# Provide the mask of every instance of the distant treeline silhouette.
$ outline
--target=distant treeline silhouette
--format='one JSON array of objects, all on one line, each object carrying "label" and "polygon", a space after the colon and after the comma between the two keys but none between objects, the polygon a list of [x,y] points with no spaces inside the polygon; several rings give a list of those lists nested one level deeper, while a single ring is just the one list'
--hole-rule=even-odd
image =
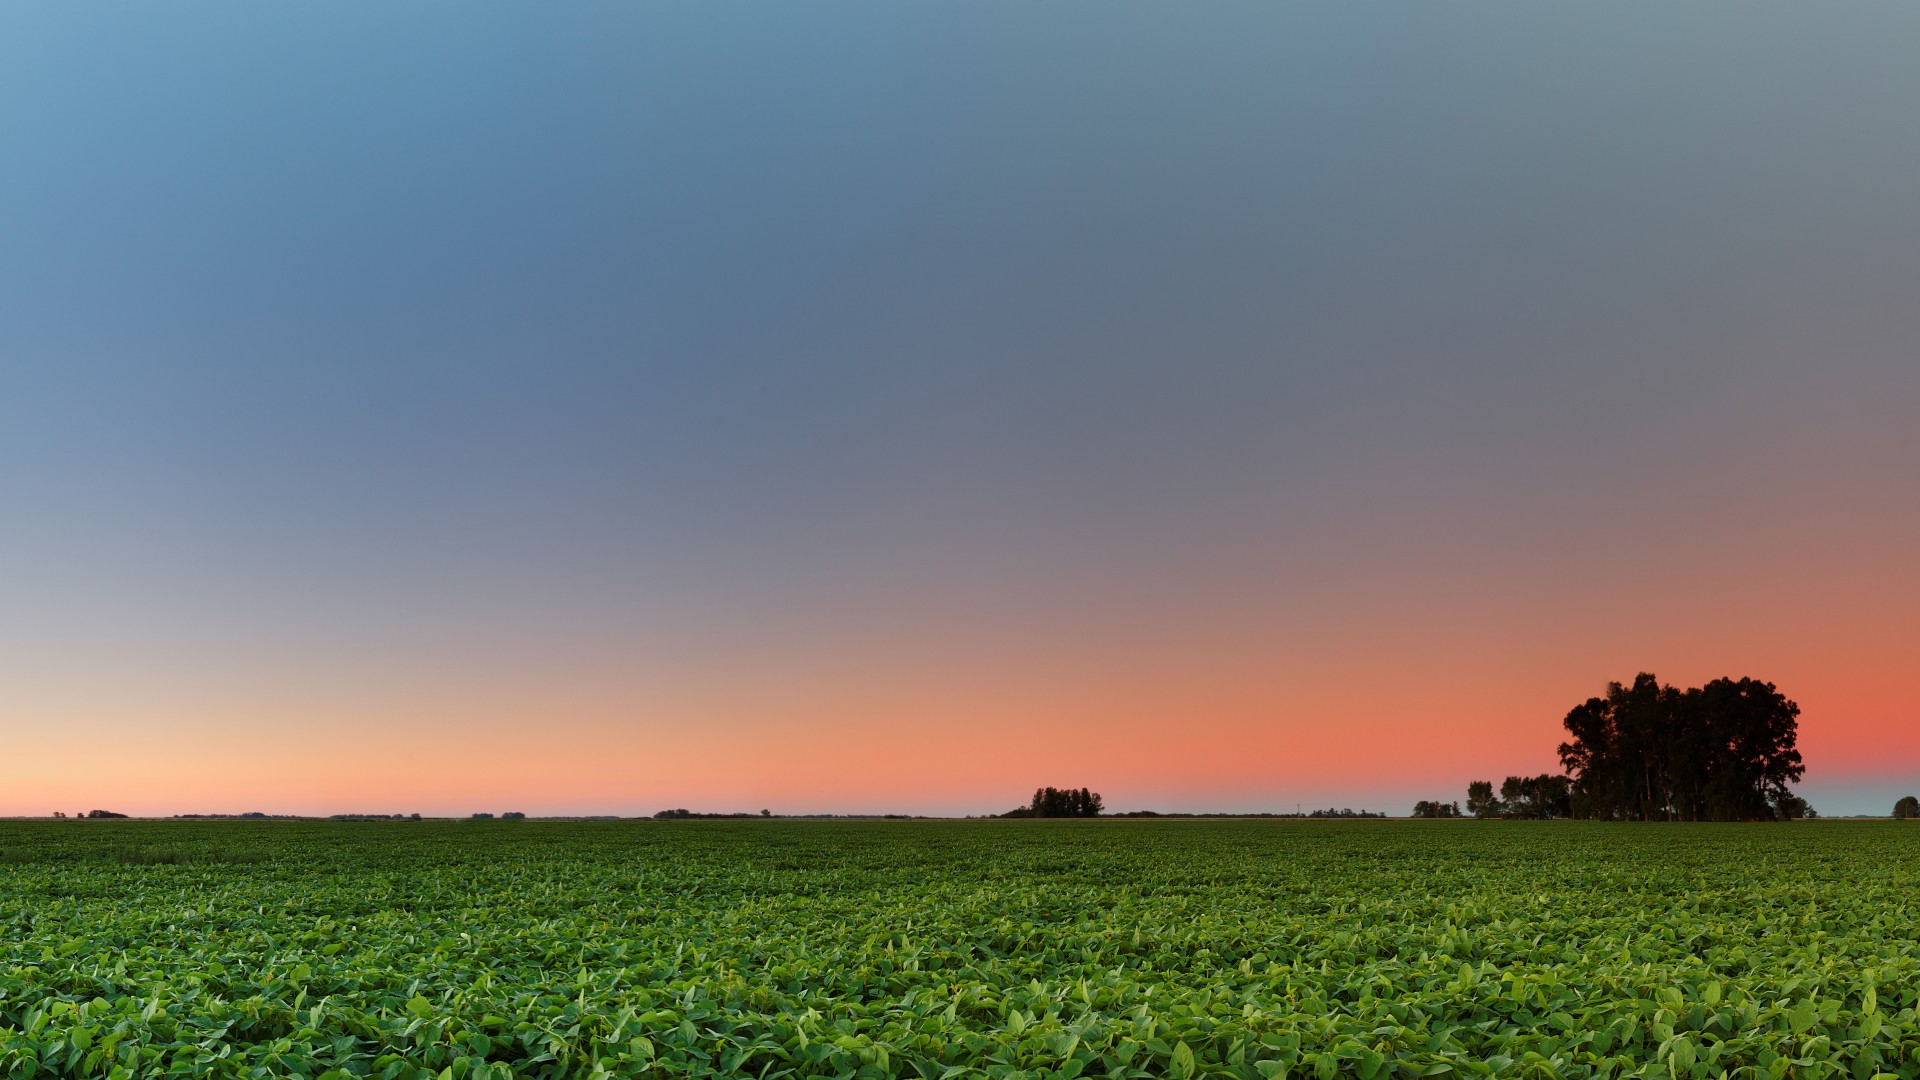
[{"label": "distant treeline silhouette", "polygon": [[1469,784],[1465,812],[1457,802],[1423,801],[1416,803],[1411,816],[1415,818],[1459,818],[1463,817],[1543,820],[1570,816],[1570,780],[1563,775],[1543,774],[1535,777],[1508,776],[1496,797],[1491,781],[1475,781]]},{"label": "distant treeline silhouette", "polygon": [[1067,817],[1082,818],[1099,816],[1105,808],[1101,795],[1084,787],[1077,789],[1060,789],[1048,786],[1036,789],[1029,804],[1023,807],[1019,807],[998,816],[1013,818],[1060,818]]},{"label": "distant treeline silhouette", "polygon": [[1468,786],[1467,814],[1480,818],[1502,817],[1511,819],[1542,820],[1572,816],[1571,799],[1571,781],[1564,775],[1542,774],[1533,777],[1509,776],[1503,782],[1498,796],[1494,795],[1491,781],[1475,781]]},{"label": "distant treeline silhouette", "polygon": [[1334,809],[1330,808],[1304,813],[1185,813],[1174,811],[1127,811],[1108,816],[1099,792],[1090,792],[1085,788],[1037,788],[1028,804],[990,817],[1126,817],[1310,817],[1315,820],[1330,817],[1387,817],[1382,813],[1352,809]]},{"label": "distant treeline silhouette", "polygon": [[1386,813],[1364,810],[1325,808],[1303,813],[1294,812],[1164,812],[1149,810],[1138,810],[1116,813],[1108,816],[1120,818],[1207,818],[1300,819],[1337,819],[1386,818]]}]

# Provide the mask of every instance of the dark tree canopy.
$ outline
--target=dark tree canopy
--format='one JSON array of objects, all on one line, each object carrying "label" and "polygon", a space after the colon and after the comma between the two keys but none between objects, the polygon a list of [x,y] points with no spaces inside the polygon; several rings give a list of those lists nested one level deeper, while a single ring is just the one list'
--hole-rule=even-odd
[{"label": "dark tree canopy", "polygon": [[1572,739],[1558,747],[1561,762],[1571,778],[1570,807],[1573,816],[1615,820],[1752,820],[1811,816],[1811,809],[1788,788],[1805,773],[1796,744],[1799,707],[1779,693],[1771,683],[1723,678],[1686,691],[1659,684],[1653,674],[1641,673],[1630,686],[1611,683],[1606,696],[1593,698],[1569,712],[1562,723]]},{"label": "dark tree canopy", "polygon": [[1002,815],[1002,817],[1092,817],[1101,815],[1104,807],[1101,795],[1084,787],[1077,789],[1057,789],[1050,786],[1036,789],[1029,804]]},{"label": "dark tree canopy", "polygon": [[1509,776],[1503,781],[1500,797],[1496,802],[1502,817],[1531,820],[1544,820],[1572,816],[1571,795],[1571,782],[1567,776],[1552,774],[1541,774],[1533,777]]},{"label": "dark tree canopy", "polygon": [[1458,803],[1421,800],[1415,804],[1411,817],[1419,819],[1458,818],[1462,816]]},{"label": "dark tree canopy", "polygon": [[1468,787],[1467,812],[1477,818],[1500,818],[1542,820],[1571,816],[1571,781],[1564,775],[1542,774],[1534,777],[1507,776],[1496,796],[1490,781],[1472,781]]},{"label": "dark tree canopy", "polygon": [[1493,818],[1501,816],[1504,808],[1500,800],[1494,794],[1491,781],[1470,781],[1466,806],[1467,814],[1477,818]]},{"label": "dark tree canopy", "polygon": [[1898,820],[1907,820],[1920,819],[1920,799],[1912,795],[1901,797],[1895,804],[1892,816]]}]

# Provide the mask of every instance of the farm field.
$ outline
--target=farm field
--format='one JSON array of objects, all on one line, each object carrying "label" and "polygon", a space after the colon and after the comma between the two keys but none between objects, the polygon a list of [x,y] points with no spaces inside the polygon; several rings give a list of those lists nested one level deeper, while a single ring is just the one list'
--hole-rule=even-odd
[{"label": "farm field", "polygon": [[1636,826],[1583,823],[1208,821],[464,823],[128,822],[0,823],[0,1076],[440,1077],[729,1076],[952,1077],[1754,1077],[1920,1077],[1920,826],[1894,822]]}]

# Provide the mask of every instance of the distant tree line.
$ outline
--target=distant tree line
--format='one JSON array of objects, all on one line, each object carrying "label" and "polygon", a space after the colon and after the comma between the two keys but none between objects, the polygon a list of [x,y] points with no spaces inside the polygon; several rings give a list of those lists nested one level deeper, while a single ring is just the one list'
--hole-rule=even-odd
[{"label": "distant tree line", "polygon": [[[1028,804],[995,816],[1003,818],[1060,818],[1106,816],[1102,796],[1084,787],[1078,789],[1043,787],[1036,790]],[[1386,814],[1349,808],[1337,809],[1329,808],[1303,813],[1191,813],[1136,810],[1109,815],[1114,817],[1145,818],[1385,818]]]},{"label": "distant tree line", "polygon": [[1477,818],[1501,818],[1531,820],[1571,817],[1571,782],[1567,776],[1552,774],[1542,774],[1534,777],[1512,776],[1506,777],[1496,797],[1490,781],[1475,781],[1469,784],[1466,813]]},{"label": "distant tree line", "polygon": [[657,820],[720,819],[749,819],[771,817],[770,811],[764,810],[756,814],[742,812],[722,813],[713,813],[693,812],[683,808],[658,811],[652,817]]},{"label": "distant tree line", "polygon": [[1444,802],[1421,800],[1415,804],[1411,816],[1417,819],[1435,819],[1458,818],[1462,816],[1459,804],[1455,802]]},{"label": "distant tree line", "polygon": [[1207,812],[1203,813],[1187,812],[1162,812],[1150,810],[1137,810],[1117,813],[1108,816],[1127,818],[1172,818],[1187,819],[1192,818],[1277,819],[1341,819],[1386,818],[1386,813],[1363,810],[1325,808],[1303,813],[1299,812]]},{"label": "distant tree line", "polygon": [[1099,816],[1105,808],[1101,795],[1084,787],[1077,789],[1060,789],[1048,786],[1036,789],[1028,805],[1016,808],[998,816],[1010,818],[1083,818]]}]

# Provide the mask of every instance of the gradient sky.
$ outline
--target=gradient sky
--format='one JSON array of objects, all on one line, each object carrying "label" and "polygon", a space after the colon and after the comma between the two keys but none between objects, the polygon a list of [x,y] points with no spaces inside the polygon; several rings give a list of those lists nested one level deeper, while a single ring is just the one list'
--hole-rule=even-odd
[{"label": "gradient sky", "polygon": [[1807,794],[1822,811],[1881,813],[1920,784],[1920,139],[1919,8],[1901,5],[872,3],[43,3],[0,7],[0,812],[329,812],[1000,811],[1042,783],[1094,786],[1114,808],[1269,809],[1462,798],[1468,780],[1551,768],[1566,709],[1643,669],[1685,686],[1723,675],[1768,678],[1801,704]]}]

